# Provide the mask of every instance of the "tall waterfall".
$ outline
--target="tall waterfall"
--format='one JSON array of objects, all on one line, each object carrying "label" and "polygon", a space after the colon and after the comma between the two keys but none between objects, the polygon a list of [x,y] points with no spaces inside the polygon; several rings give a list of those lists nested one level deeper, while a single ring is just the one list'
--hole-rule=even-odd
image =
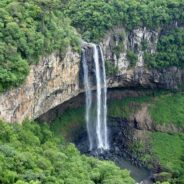
[{"label": "tall waterfall", "polygon": [[103,74],[102,79],[103,91],[102,96],[103,104],[102,111],[103,115],[102,119],[103,123],[102,121],[103,125],[101,126],[104,128],[103,135],[103,141],[104,139],[103,145],[106,150],[109,149],[108,136],[107,121],[107,91],[106,76],[105,66],[105,62],[101,46],[100,49],[100,51],[102,63],[102,72]]},{"label": "tall waterfall", "polygon": [[88,64],[87,66],[86,55],[85,50],[82,50],[82,60],[84,75],[84,82],[86,97],[86,108],[85,117],[87,129],[89,141],[89,146],[90,152],[93,148],[93,139],[91,122],[92,124],[91,119],[90,117],[91,115],[90,112],[91,114],[92,99],[92,95],[90,83],[89,79]]},{"label": "tall waterfall", "polygon": [[96,107],[96,111],[95,120],[94,122],[94,117],[91,117],[92,111],[92,95],[89,77],[89,73],[87,63],[85,50],[83,50],[83,56],[82,63],[83,61],[84,78],[84,82],[86,97],[86,116],[85,114],[88,134],[90,146],[89,146],[90,151],[96,149],[101,151],[110,149],[109,148],[108,138],[107,119],[107,91],[106,78],[105,65],[103,53],[101,47],[94,44],[91,44],[91,45],[93,49],[93,56],[95,72],[96,88],[96,99],[94,107]]}]

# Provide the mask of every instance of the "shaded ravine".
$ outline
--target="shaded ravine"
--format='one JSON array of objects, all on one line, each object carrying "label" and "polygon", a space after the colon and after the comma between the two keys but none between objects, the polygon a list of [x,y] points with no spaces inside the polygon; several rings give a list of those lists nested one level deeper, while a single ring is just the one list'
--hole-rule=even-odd
[{"label": "shaded ravine", "polygon": [[74,142],[77,147],[80,151],[82,153],[91,156],[93,156],[102,160],[110,160],[116,163],[120,168],[129,170],[132,177],[136,182],[136,183],[147,184],[152,184],[151,178],[152,174],[150,170],[147,169],[142,166],[135,166],[127,157],[126,159],[126,154],[122,154],[123,150],[120,150],[122,149],[117,147],[117,144],[118,146],[119,142],[113,142],[118,140],[117,137],[120,133],[116,131],[120,128],[118,127],[110,127],[111,125],[107,127],[109,127],[109,131],[110,135],[109,134],[110,139],[109,140],[111,145],[112,145],[110,150],[104,151],[103,153],[99,154],[99,152],[93,151],[90,152],[87,148],[88,144],[87,134],[85,131],[81,132],[81,133],[78,137]]},{"label": "shaded ravine", "polygon": [[[145,169],[141,166],[137,167],[137,166],[130,164],[132,163],[126,155],[125,153],[127,150],[123,150],[118,148],[117,145],[122,146],[124,141],[121,139],[123,139],[122,135],[120,131],[126,128],[127,127],[123,128],[123,127],[128,125],[129,124],[125,121],[117,121],[114,123],[111,122],[111,118],[109,116],[107,119],[107,124],[109,132],[109,141],[112,146],[111,150],[110,150],[103,155],[103,154],[98,156],[99,159],[111,160],[113,161],[123,169],[126,169],[131,171],[131,175],[135,180],[135,181],[139,183],[143,180],[148,179],[147,183],[152,183],[149,179],[150,175],[151,177],[151,173],[149,170]],[[76,108],[77,109],[85,106],[85,94],[81,94],[69,101],[57,107],[57,109],[52,109],[54,110],[50,111],[42,117],[39,118],[40,122],[53,122],[56,118],[60,116],[68,109]],[[89,143],[87,134],[87,130],[85,128],[85,120],[84,120],[79,128],[71,126],[76,129],[71,132],[72,137],[67,141],[73,142],[77,146],[81,153],[88,155],[97,157],[97,154],[94,152],[89,152]],[[153,92],[148,90],[141,90],[123,89],[118,88],[116,89],[108,89],[108,99],[120,99],[128,97],[135,97],[147,95],[152,95]],[[95,89],[93,92],[92,90],[92,100],[93,102],[96,98]],[[85,117],[85,115],[82,111],[81,116]],[[62,122],[61,125],[59,126],[62,126]]]}]

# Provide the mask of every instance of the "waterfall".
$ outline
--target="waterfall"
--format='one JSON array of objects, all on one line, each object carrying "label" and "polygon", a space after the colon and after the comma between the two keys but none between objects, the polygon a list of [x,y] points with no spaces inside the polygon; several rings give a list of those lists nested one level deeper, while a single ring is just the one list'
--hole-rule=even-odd
[{"label": "waterfall", "polygon": [[104,128],[103,138],[104,142],[104,144],[103,145],[106,150],[110,149],[109,148],[108,137],[107,122],[107,90],[106,77],[105,62],[101,46],[100,48],[100,53],[102,62],[102,66],[103,78],[102,76],[103,82],[102,80],[103,84],[102,83],[103,87],[103,92],[102,96],[103,100],[103,110],[102,108],[103,115],[103,119],[102,117],[103,123],[102,121],[103,125],[102,127]]},{"label": "waterfall", "polygon": [[86,97],[85,101],[86,103],[86,107],[85,118],[86,122],[87,130],[89,141],[89,147],[90,151],[92,150],[93,146],[93,138],[91,130],[92,132],[92,130],[90,122],[90,114],[92,102],[92,96],[90,83],[89,78],[88,66],[87,64],[85,50],[82,50],[82,59],[83,63],[82,61],[84,76],[83,74],[84,78],[84,82]]},{"label": "waterfall", "polygon": [[99,150],[102,152],[109,149],[108,137],[107,120],[107,91],[106,78],[105,65],[103,53],[101,47],[94,44],[89,44],[92,46],[93,50],[93,56],[95,72],[96,90],[96,100],[94,104],[96,109],[95,122],[94,121],[91,116],[92,112],[92,95],[89,77],[89,73],[86,56],[85,50],[83,50],[83,55],[82,59],[84,74],[84,82],[86,98],[86,112],[85,116],[88,135],[89,141],[90,146],[89,147],[90,151],[95,150]]},{"label": "waterfall", "polygon": [[93,47],[94,51],[93,49],[94,56],[93,54],[95,64],[96,78],[96,85],[97,91],[96,89],[97,97],[97,112],[96,125],[97,141],[97,147],[98,149],[102,149],[104,145],[103,142],[103,128],[105,127],[102,127],[102,97],[101,80],[101,75],[99,59],[98,49],[96,45],[94,43]]}]

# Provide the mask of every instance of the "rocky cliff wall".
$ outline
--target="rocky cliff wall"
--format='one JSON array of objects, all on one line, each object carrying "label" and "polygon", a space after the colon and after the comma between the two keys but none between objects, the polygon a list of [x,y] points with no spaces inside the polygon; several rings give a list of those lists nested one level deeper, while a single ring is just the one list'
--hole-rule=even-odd
[{"label": "rocky cliff wall", "polygon": [[[158,29],[158,31],[149,30],[146,28],[141,28],[134,30],[131,32],[126,32],[124,29],[120,28],[114,30],[107,34],[104,40],[100,43],[103,49],[104,54],[107,62],[109,62],[113,65],[110,67],[115,67],[116,69],[113,75],[111,74],[108,78],[108,87],[133,87],[156,88],[162,88],[175,90],[179,89],[182,85],[184,81],[184,69],[179,68],[175,67],[171,67],[166,69],[157,69],[149,70],[145,67],[144,58],[144,52],[151,53],[155,53],[156,51],[158,39],[160,33]],[[128,56],[128,52],[134,53],[137,57],[136,63],[132,66],[132,62]]]},{"label": "rocky cliff wall", "polygon": [[137,62],[133,64],[136,66],[134,67],[144,67],[144,52],[155,53],[156,51],[157,44],[159,35],[159,29],[158,31],[148,30],[146,27],[142,28],[136,29],[130,32],[128,32],[121,28],[115,29],[107,34],[101,44],[104,50],[105,58],[113,64],[118,67],[118,74],[120,74],[124,73],[130,68],[131,64],[131,62],[128,56],[128,52],[131,52],[135,54],[137,58]]},{"label": "rocky cliff wall", "polygon": [[[82,68],[81,70],[80,54],[72,52],[70,48],[62,60],[57,54],[53,54],[40,60],[39,64],[31,67],[30,73],[23,85],[18,88],[10,90],[0,95],[0,118],[8,122],[22,122],[25,118],[34,119],[38,118],[39,116],[79,94],[83,91],[82,78]],[[106,35],[103,42],[99,43],[102,47],[106,61],[111,63],[112,67],[117,68],[117,72],[107,77],[108,88],[114,88],[118,87],[127,88],[131,87],[135,88],[138,87],[155,89],[160,88],[176,90],[180,88],[184,83],[184,69],[173,67],[167,69],[155,70],[149,70],[144,67],[144,63],[143,50],[145,49],[142,45],[143,41],[147,43],[147,52],[156,52],[156,48],[159,32],[152,31],[145,28],[141,28],[128,33],[126,33],[124,29],[120,28],[113,31]],[[129,50],[136,53],[138,57],[135,66],[131,66],[129,59],[127,56]],[[93,53],[92,49],[87,43],[82,46],[87,49],[88,57],[87,59],[89,63],[93,62]],[[93,67],[91,68],[89,74],[94,75]]]},{"label": "rocky cliff wall", "polygon": [[75,96],[80,93],[79,84],[79,74],[80,58],[79,54],[73,52],[69,49],[64,59],[60,59],[60,58],[57,54],[53,54],[45,58],[42,58],[38,65],[32,66],[28,77],[24,84],[18,88],[10,90],[0,95],[0,118],[8,122],[22,122],[25,118],[34,119],[38,117],[49,110],[62,103]]}]

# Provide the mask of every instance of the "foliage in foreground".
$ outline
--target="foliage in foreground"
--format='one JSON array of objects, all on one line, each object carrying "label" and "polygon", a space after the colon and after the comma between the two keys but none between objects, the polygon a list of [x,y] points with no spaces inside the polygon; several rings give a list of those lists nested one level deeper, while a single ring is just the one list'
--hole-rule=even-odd
[{"label": "foliage in foreground", "polygon": [[25,123],[21,126],[16,124],[12,125],[0,122],[0,183],[7,184],[46,184],[94,184],[132,184],[135,182],[130,177],[128,171],[120,169],[111,162],[97,160],[93,158],[87,157],[80,154],[73,144],[66,145],[63,140],[53,135],[53,134],[46,125],[39,126],[39,125],[33,122],[29,122]]}]

